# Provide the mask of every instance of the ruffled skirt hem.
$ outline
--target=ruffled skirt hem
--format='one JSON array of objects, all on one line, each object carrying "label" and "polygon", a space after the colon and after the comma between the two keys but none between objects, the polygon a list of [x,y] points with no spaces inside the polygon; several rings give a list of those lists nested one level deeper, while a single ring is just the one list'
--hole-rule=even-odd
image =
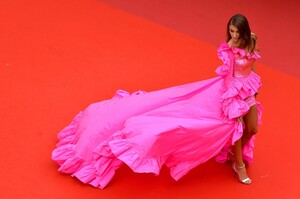
[{"label": "ruffled skirt hem", "polygon": [[[248,79],[244,81],[243,85],[233,88],[228,92],[220,91],[225,80],[221,77],[172,88],[150,94],[140,91],[136,93],[133,100],[127,92],[117,92],[111,101],[106,101],[94,104],[78,114],[69,125],[58,134],[58,143],[52,154],[52,159],[60,165],[59,171],[74,176],[84,183],[89,184],[95,187],[104,188],[110,182],[116,171],[123,163],[127,164],[134,172],[159,174],[162,165],[169,167],[171,176],[177,181],[195,167],[211,158],[216,157],[217,161],[222,163],[227,161],[227,155],[235,141],[243,135],[243,125],[235,119],[244,115],[250,108],[243,100],[257,92],[261,84],[252,82],[258,81],[258,77],[252,76],[252,80]],[[243,151],[243,157],[248,163],[252,163],[253,159],[254,136],[245,147]],[[102,105],[111,115],[98,117],[103,112]],[[103,130],[99,130],[99,121],[105,123]],[[260,104],[258,103],[259,120],[262,112]],[[113,122],[110,118],[118,118],[118,122]],[[248,89],[247,83],[255,85]],[[131,115],[127,114],[128,110],[132,111]],[[129,101],[131,105],[126,107]],[[143,108],[134,107],[137,105]],[[115,114],[117,111],[122,114]],[[126,110],[121,109],[124,106]]]}]

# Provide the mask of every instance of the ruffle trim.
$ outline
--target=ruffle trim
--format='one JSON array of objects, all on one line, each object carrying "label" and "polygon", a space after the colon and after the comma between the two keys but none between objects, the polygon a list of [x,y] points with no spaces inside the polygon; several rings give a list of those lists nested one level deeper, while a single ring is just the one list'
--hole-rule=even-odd
[{"label": "ruffle trim", "polygon": [[[83,113],[81,111],[73,120],[70,125],[61,131],[58,135],[59,141],[56,148],[52,153],[52,159],[60,165],[58,171],[67,174],[71,174],[72,177],[76,177],[82,182],[102,189],[106,187],[113,177],[116,169],[118,169],[124,163],[130,167],[135,173],[152,173],[156,175],[159,175],[161,168],[166,162],[165,157],[157,157],[153,156],[145,157],[142,156],[143,152],[131,143],[128,141],[126,133],[119,131],[115,132],[110,138],[104,141],[93,150],[93,157],[91,161],[86,160],[76,153],[76,132]],[[179,164],[166,164],[170,169],[171,176],[176,180],[180,179],[184,175],[190,170],[178,163]]]},{"label": "ruffle trim", "polygon": [[232,65],[233,67],[233,59],[230,59],[230,53],[228,52],[234,52],[232,53],[237,54],[242,57],[247,57],[247,59],[258,59],[262,57],[255,51],[252,53],[247,53],[247,51],[246,50],[235,47],[230,46],[225,42],[221,42],[220,46],[217,51],[217,53],[218,57],[222,60],[223,64],[217,68],[215,72],[219,75],[222,76],[229,74],[231,67]]},{"label": "ruffle trim", "polygon": [[[75,148],[76,140],[76,136],[75,134],[79,124],[81,118],[83,113],[81,112],[76,115],[71,124],[62,130],[58,135],[59,141],[57,145],[57,148],[53,150],[52,155],[52,159],[61,167],[57,171],[68,174],[72,174],[72,176],[77,178],[84,183],[89,184],[95,187],[104,188],[109,182],[115,174],[115,170],[121,166],[122,162],[115,158],[109,157],[108,153],[103,152],[105,148],[99,147],[103,151],[97,151],[97,147],[93,154],[93,161],[87,161],[80,157],[76,152]],[[103,154],[106,155],[108,156],[103,156]]]},{"label": "ruffle trim", "polygon": [[[244,129],[242,122],[239,122],[235,121],[236,123],[235,130],[233,134],[231,139],[228,142],[223,148],[221,152],[216,156],[215,160],[220,163],[224,163],[228,161],[228,154],[231,150],[232,152],[232,147],[236,141],[240,139],[242,137]],[[242,153],[243,160],[244,160],[249,164],[253,163],[253,152],[254,146],[255,136],[252,136],[252,137],[244,147]],[[257,102],[258,114],[258,125],[261,125],[262,123],[261,121],[263,108],[259,102]]]},{"label": "ruffle trim", "polygon": [[230,59],[228,51],[230,50],[230,46],[226,45],[222,43],[221,44],[219,48],[218,47],[217,53],[218,57],[222,60],[223,64],[217,68],[215,72],[219,75],[221,76],[225,76],[225,75],[229,74],[230,69],[233,64],[232,59]]},{"label": "ruffle trim", "polygon": [[[58,141],[57,147],[52,153],[52,159],[60,165],[59,171],[64,173],[71,174],[84,183],[89,184],[95,187],[104,188],[111,180],[115,173],[115,171],[125,162],[134,172],[143,173],[153,173],[158,175],[162,166],[165,162],[165,160],[158,157],[140,157],[141,152],[134,146],[130,145],[126,138],[126,135],[119,131],[114,133],[109,139],[99,144],[93,151],[93,157],[91,161],[86,160],[76,153],[76,134],[83,112],[80,112],[73,120],[70,125],[63,129],[58,135],[59,143]],[[249,109],[240,99],[256,92],[260,86],[259,81],[259,77],[253,73],[251,77],[243,79],[242,83],[238,81],[232,81],[232,90],[227,90],[222,97],[223,102],[224,112],[228,112],[228,116],[232,112],[241,109],[238,115],[246,113]],[[226,157],[227,161],[227,155],[231,145],[242,136],[243,131],[243,127],[240,122],[236,122],[236,129],[228,146],[228,150],[223,150],[218,157],[220,162]],[[252,150],[254,146],[252,139],[248,144],[243,153],[245,160],[251,164],[253,156]],[[122,90],[116,92],[113,98],[120,98],[132,95],[138,95],[146,93],[141,91],[131,94]],[[179,179],[184,174],[179,174],[175,175],[175,179]],[[258,112],[261,116],[261,111]]]},{"label": "ruffle trim", "polygon": [[246,53],[248,52],[244,49],[238,48],[239,47],[234,47],[230,46],[227,42],[221,42],[220,46],[218,50],[218,51],[222,51],[226,50],[231,49],[234,54],[238,54],[239,56],[248,58],[249,59],[258,59],[262,57],[255,51],[254,51],[251,53]]},{"label": "ruffle trim", "polygon": [[121,139],[116,139],[109,142],[109,146],[113,153],[136,173],[152,173],[156,175],[159,175],[161,169],[164,164],[170,169],[170,174],[173,179],[177,181],[189,172],[193,168],[199,164],[197,161],[186,162],[170,160],[168,156],[155,156],[143,157],[142,154],[145,154],[125,138]]},{"label": "ruffle trim", "polygon": [[259,76],[253,72],[250,75],[244,78],[236,78],[234,77],[229,80],[228,81],[224,87],[224,93],[221,98],[222,107],[222,111],[224,118],[232,119],[235,118],[242,116],[247,113],[250,107],[249,106],[245,101],[246,98],[250,97],[255,95],[261,87],[262,85]]},{"label": "ruffle trim", "polygon": [[118,157],[118,159],[122,161],[131,168],[134,172],[139,173],[154,173],[155,175],[159,175],[160,171],[161,168],[164,163],[164,160],[158,157],[148,157],[146,158],[141,156],[142,152],[136,147],[131,145],[131,143],[126,139],[115,139],[109,142],[109,146],[114,155]]},{"label": "ruffle trim", "polygon": [[[123,163],[119,158],[118,160],[114,154],[113,154],[109,145],[109,142],[116,139],[116,140],[124,138],[122,134],[119,132],[114,133],[111,137],[98,145],[93,151],[93,156],[92,160],[88,161],[81,157],[80,158],[80,154],[76,153],[76,145],[77,141],[76,134],[83,112],[79,112],[74,118],[72,122],[60,132],[59,132],[57,137],[59,141],[56,146],[52,153],[52,158],[56,163],[60,165],[58,171],[67,174],[71,174],[72,176],[77,178],[85,184],[89,184],[95,187],[104,188],[111,180],[115,174],[115,170],[119,168]],[[118,90],[115,94],[112,99],[118,98],[122,98],[127,97],[133,95],[141,95],[147,93],[144,91],[138,91],[131,94],[129,92],[122,90]]]}]

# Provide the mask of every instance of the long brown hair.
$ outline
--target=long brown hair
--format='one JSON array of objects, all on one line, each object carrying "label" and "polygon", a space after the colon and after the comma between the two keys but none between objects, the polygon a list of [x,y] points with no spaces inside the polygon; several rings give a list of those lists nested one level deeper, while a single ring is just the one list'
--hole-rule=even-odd
[{"label": "long brown hair", "polygon": [[236,27],[238,29],[239,33],[239,42],[237,47],[244,49],[248,52],[252,53],[252,52],[256,50],[256,48],[257,36],[252,33],[251,32],[249,24],[247,19],[244,15],[240,14],[235,14],[237,15],[232,16],[229,21],[227,25],[227,43],[231,38],[231,36],[229,30],[229,26],[232,25]]}]

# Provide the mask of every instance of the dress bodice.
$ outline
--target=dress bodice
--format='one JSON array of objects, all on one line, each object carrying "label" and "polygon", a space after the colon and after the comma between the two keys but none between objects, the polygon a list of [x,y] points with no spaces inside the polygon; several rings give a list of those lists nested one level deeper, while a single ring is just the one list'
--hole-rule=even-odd
[{"label": "dress bodice", "polygon": [[241,57],[240,55],[236,54],[235,53],[235,58],[233,70],[233,76],[236,77],[244,77],[250,75],[253,67],[253,63],[255,62],[255,59],[251,58],[250,59],[246,57]]},{"label": "dress bodice", "polygon": [[249,76],[252,72],[253,65],[256,60],[260,58],[260,55],[255,51],[254,51],[250,53],[243,49],[237,47],[233,47],[224,42],[223,41],[218,49],[218,57],[223,61],[223,65],[219,66],[216,71],[217,74],[226,77],[227,79],[231,79],[231,77],[245,77]]}]

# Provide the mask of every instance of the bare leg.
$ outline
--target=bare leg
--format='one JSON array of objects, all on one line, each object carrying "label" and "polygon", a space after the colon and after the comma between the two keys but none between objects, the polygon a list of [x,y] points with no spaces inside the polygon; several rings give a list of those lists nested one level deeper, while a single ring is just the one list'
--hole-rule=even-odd
[{"label": "bare leg", "polygon": [[243,118],[245,126],[245,129],[243,133],[242,142],[242,148],[244,147],[251,138],[251,137],[257,133],[258,129],[258,114],[257,105],[253,105],[249,110],[248,112]]},{"label": "bare leg", "polygon": [[236,160],[233,166],[235,170],[239,177],[239,180],[245,184],[249,184],[251,183],[251,179],[249,179],[247,173],[245,165],[243,161],[242,154],[242,149],[246,143],[250,140],[253,135],[257,133],[258,120],[257,115],[257,106],[255,105],[251,107],[248,113],[243,117],[243,120],[245,125],[245,129],[241,138],[235,142],[235,144],[233,147],[233,151],[235,155]]},{"label": "bare leg", "polygon": [[249,179],[247,173],[245,165],[242,158],[242,138],[240,138],[240,139],[236,141],[234,146],[233,147],[233,153],[234,151],[236,161],[233,164],[233,168],[237,174],[239,178],[239,182],[240,181],[245,184],[249,184],[251,183],[251,179]]}]

